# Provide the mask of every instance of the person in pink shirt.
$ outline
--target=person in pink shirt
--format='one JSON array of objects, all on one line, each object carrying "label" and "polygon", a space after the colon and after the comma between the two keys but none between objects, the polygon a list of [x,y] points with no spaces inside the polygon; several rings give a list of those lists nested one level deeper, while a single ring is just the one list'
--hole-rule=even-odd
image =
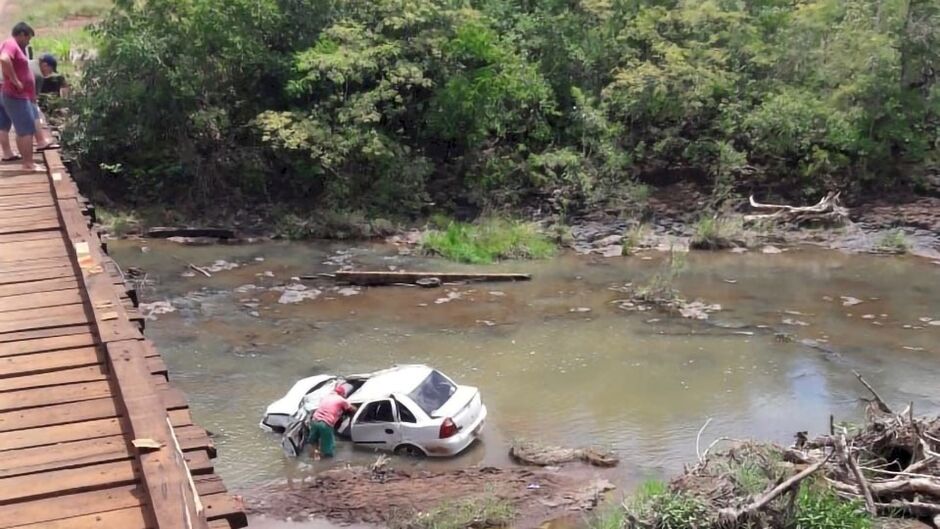
[{"label": "person in pink shirt", "polygon": [[[38,116],[34,102],[36,98],[35,76],[30,68],[29,61],[24,51],[35,34],[33,29],[23,21],[13,27],[12,36],[0,45],[0,71],[2,71],[3,83],[0,92],[0,145],[9,146],[9,130],[14,126],[17,133],[17,143],[22,159],[22,167],[25,171],[36,172],[45,172],[45,167],[34,163],[33,144]],[[3,152],[5,159],[9,153]]]},{"label": "person in pink shirt", "polygon": [[311,448],[311,455],[318,460],[320,456],[333,457],[335,449],[335,443],[334,428],[345,412],[353,413],[357,408],[346,400],[346,389],[345,384],[340,383],[335,388],[333,392],[323,397],[312,416],[312,422],[309,428],[307,442]]}]

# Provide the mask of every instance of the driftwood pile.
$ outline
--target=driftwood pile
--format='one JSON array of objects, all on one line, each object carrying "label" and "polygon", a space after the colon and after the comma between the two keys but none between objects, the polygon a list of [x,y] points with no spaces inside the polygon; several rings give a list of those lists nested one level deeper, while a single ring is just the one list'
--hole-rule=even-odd
[{"label": "driftwood pile", "polygon": [[[805,432],[798,433],[792,448],[721,438],[699,454],[699,461],[670,483],[670,493],[680,495],[698,506],[698,527],[727,528],[763,527],[776,528],[793,527],[801,486],[813,494],[830,494],[869,514],[873,518],[910,518],[940,528],[940,418],[915,418],[912,403],[902,411],[895,411],[856,373],[874,397],[869,403],[866,423],[856,428],[840,427],[831,423],[829,434],[810,439]],[[663,526],[656,508],[636,513],[626,504],[628,527],[647,528]],[[731,444],[729,448],[711,453],[721,443]],[[700,449],[701,430],[695,448]]]},{"label": "driftwood pile", "polygon": [[[757,202],[752,194],[749,198],[750,208],[763,212],[743,216],[746,222],[767,221],[798,225],[812,224],[817,225],[841,225],[849,221],[849,210],[841,205],[839,192],[830,192],[816,204],[811,206],[794,206],[778,204],[767,204]],[[771,213],[762,213],[768,211]]]}]

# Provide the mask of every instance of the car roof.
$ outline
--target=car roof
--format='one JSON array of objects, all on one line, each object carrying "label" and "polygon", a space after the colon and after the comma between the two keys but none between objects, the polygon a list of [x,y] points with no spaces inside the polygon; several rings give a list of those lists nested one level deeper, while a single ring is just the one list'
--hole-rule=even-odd
[{"label": "car roof", "polygon": [[393,394],[406,394],[412,392],[434,369],[424,365],[403,365],[372,373],[364,384],[350,396],[350,400],[357,402],[365,402],[388,397]]}]

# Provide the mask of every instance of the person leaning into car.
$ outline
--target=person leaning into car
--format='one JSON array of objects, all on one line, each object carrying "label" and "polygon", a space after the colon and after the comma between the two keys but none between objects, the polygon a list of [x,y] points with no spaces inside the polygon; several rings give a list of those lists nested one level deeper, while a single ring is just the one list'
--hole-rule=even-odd
[{"label": "person leaning into car", "polygon": [[333,392],[323,397],[313,415],[307,439],[307,443],[311,446],[311,456],[315,459],[334,456],[335,444],[334,427],[345,412],[353,413],[357,408],[346,400],[346,389],[344,384],[338,384]]}]

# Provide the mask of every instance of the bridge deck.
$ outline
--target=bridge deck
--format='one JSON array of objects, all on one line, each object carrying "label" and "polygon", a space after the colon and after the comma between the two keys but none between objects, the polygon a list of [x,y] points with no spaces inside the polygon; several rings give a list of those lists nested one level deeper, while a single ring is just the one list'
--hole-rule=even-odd
[{"label": "bridge deck", "polygon": [[168,384],[166,366],[152,344],[144,338],[134,292],[126,287],[120,272],[91,226],[90,213],[56,151],[45,153],[47,174],[20,173],[16,164],[0,164],[0,529],[13,527],[69,529],[104,528],[138,529],[237,528],[247,525],[241,502],[229,495],[219,477],[213,473],[214,446],[206,431],[194,424],[184,395]]}]

